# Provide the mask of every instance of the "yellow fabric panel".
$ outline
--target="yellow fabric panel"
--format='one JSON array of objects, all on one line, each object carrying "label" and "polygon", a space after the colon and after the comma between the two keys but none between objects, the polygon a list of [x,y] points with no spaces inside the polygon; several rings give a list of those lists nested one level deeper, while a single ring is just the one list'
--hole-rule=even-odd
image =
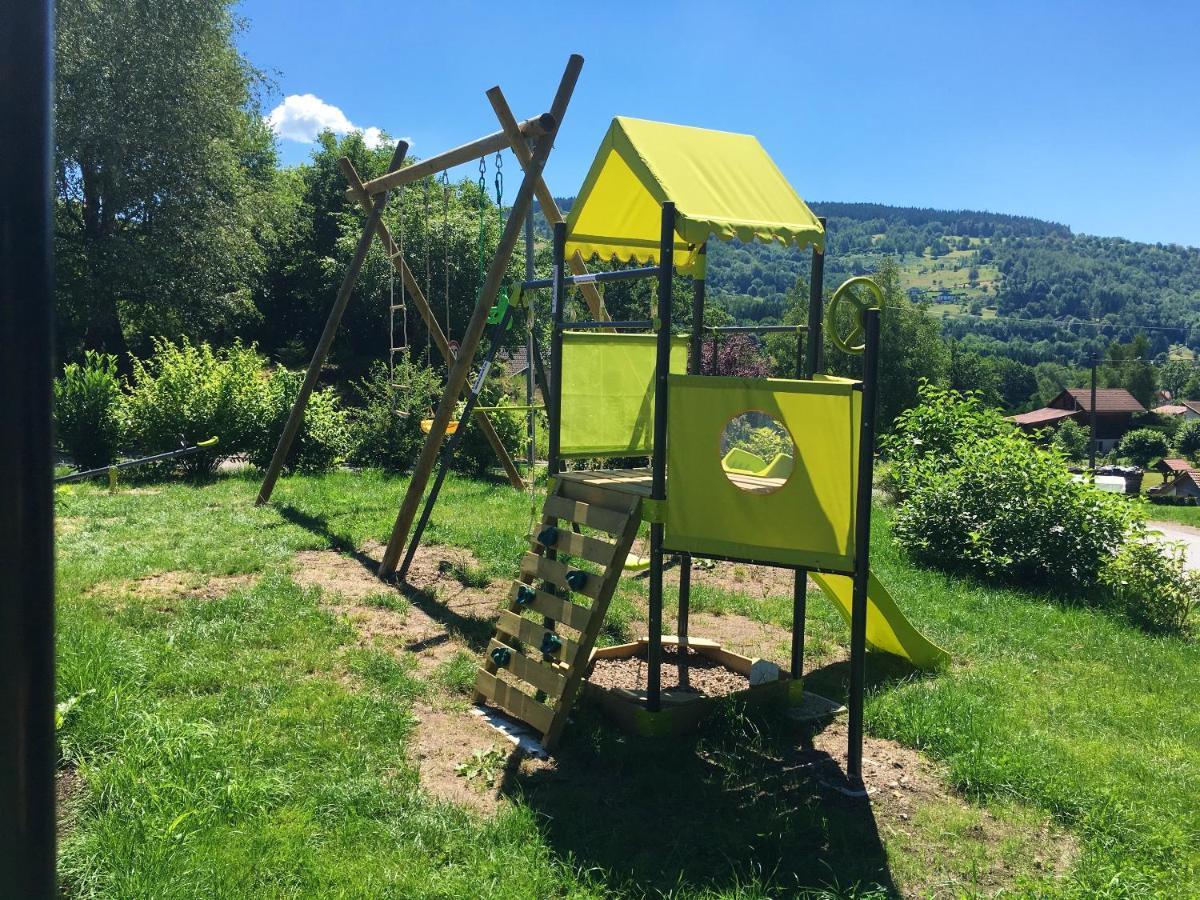
[{"label": "yellow fabric panel", "polygon": [[[656,336],[652,334],[630,334],[568,331],[563,333],[563,366],[560,452],[563,457],[632,456],[650,455],[652,449]],[[685,372],[687,368],[688,340],[686,336],[674,336],[671,341],[670,372]]]},{"label": "yellow fabric panel", "polygon": [[754,136],[622,117],[616,117],[611,124],[568,216],[567,255],[579,250],[583,256],[649,264],[656,261],[660,232],[660,206],[668,199],[676,204],[676,268],[683,273],[702,276],[704,258],[697,251],[709,237],[824,247],[824,233],[819,221],[799,196]]},{"label": "yellow fabric panel", "polygon": [[[850,380],[834,379],[807,381],[670,375],[669,383],[666,521],[666,545],[671,549],[852,572],[854,553],[854,510],[861,394]],[[728,421],[750,410],[772,415],[788,429],[796,450],[793,472],[780,488],[769,493],[748,493],[732,484],[721,465],[721,436]]]},{"label": "yellow fabric panel", "polygon": [[[866,639],[870,648],[909,660],[915,666],[922,669],[933,669],[949,663],[949,654],[921,634],[904,615],[890,593],[874,574],[870,573],[868,584],[868,603]],[[811,577],[842,614],[846,622],[850,624],[853,587],[853,579],[848,576],[811,573]]]}]

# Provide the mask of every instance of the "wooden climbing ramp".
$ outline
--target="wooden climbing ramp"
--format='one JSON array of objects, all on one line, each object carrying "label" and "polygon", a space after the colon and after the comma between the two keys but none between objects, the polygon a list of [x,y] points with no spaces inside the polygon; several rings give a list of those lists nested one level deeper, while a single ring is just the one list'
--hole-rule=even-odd
[{"label": "wooden climbing ramp", "polygon": [[591,654],[641,520],[641,497],[633,493],[557,478],[544,504],[540,528],[530,538],[530,551],[522,558],[519,577],[510,586],[507,608],[502,611],[475,682],[475,702],[487,701],[528,724],[541,733],[543,747],[549,751],[557,744],[569,712],[578,695]]}]

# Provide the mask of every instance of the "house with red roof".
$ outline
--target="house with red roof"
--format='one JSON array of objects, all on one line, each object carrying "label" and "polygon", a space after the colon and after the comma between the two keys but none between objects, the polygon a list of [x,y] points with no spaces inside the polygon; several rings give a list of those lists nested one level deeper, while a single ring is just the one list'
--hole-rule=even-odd
[{"label": "house with red roof", "polygon": [[[1124,388],[1104,388],[1096,390],[1096,436],[1097,448],[1101,453],[1110,451],[1131,428],[1134,415],[1147,412],[1146,408]],[[1069,388],[1064,390],[1045,407],[1030,412],[1007,417],[1022,430],[1033,431],[1049,427],[1056,428],[1064,421],[1070,419],[1085,428],[1091,428],[1091,388]]]}]

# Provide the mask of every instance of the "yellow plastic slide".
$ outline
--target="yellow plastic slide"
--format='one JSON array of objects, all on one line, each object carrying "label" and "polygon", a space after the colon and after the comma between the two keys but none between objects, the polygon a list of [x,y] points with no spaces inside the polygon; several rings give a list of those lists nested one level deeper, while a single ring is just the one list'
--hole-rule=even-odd
[{"label": "yellow plastic slide", "polygon": [[[882,583],[871,572],[868,584],[868,608],[866,638],[868,646],[875,650],[902,657],[920,669],[931,669],[950,662],[949,654],[923,636],[906,618]],[[810,573],[811,578],[837,607],[849,625],[850,621],[853,583],[850,576]]]}]

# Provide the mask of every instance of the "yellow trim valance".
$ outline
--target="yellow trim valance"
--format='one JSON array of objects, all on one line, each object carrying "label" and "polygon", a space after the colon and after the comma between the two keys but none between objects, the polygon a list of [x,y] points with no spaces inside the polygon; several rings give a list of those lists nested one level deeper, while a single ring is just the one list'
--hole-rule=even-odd
[{"label": "yellow trim valance", "polygon": [[675,267],[682,273],[703,277],[704,258],[699,250],[710,237],[824,247],[824,232],[818,219],[795,191],[754,136],[621,117],[614,118],[568,216],[567,254],[649,264],[657,261],[662,203],[672,200],[676,205]]}]

